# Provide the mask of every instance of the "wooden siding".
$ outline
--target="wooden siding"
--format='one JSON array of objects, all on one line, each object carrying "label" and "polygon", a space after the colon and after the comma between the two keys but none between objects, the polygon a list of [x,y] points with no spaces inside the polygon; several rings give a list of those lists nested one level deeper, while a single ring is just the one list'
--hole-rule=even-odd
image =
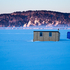
[{"label": "wooden siding", "polygon": [[43,32],[44,34],[44,41],[49,41],[49,32]]},{"label": "wooden siding", "polygon": [[55,41],[55,32],[52,32],[52,36],[50,38],[49,36],[49,41]]},{"label": "wooden siding", "polygon": [[35,30],[34,34],[34,38],[33,41],[59,41],[60,37],[60,33],[58,32],[52,32],[52,36],[49,36],[49,31],[47,32],[42,32],[43,34],[43,36],[40,36],[40,32],[38,31],[37,33]]},{"label": "wooden siding", "polygon": [[38,41],[38,32],[34,32],[34,37],[33,41]]},{"label": "wooden siding", "polygon": [[54,41],[59,41],[59,33],[56,32],[56,36],[55,34],[56,40]]},{"label": "wooden siding", "polygon": [[44,41],[43,38],[43,36],[40,36],[40,32],[38,32],[38,41]]}]

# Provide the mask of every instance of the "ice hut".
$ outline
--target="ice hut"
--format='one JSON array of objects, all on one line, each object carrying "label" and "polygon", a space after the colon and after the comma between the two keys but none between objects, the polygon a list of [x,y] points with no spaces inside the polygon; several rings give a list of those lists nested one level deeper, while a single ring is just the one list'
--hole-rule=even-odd
[{"label": "ice hut", "polygon": [[59,41],[60,39],[60,32],[58,31],[34,31],[34,37],[33,41]]},{"label": "ice hut", "polygon": [[67,38],[70,39],[70,32],[67,32]]}]

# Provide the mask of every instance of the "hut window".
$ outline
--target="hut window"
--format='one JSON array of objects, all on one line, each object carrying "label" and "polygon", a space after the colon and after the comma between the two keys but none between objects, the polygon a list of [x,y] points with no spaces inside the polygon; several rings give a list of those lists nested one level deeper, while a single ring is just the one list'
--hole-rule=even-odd
[{"label": "hut window", "polygon": [[44,33],[40,32],[40,36],[43,36],[43,34]]},{"label": "hut window", "polygon": [[52,35],[52,32],[49,32],[49,37],[53,36]]}]

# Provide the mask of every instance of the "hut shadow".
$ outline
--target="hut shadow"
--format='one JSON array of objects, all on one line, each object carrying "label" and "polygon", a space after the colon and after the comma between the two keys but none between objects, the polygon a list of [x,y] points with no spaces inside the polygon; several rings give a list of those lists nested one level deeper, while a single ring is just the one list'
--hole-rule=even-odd
[{"label": "hut shadow", "polygon": [[60,41],[70,41],[70,39],[60,39]]}]

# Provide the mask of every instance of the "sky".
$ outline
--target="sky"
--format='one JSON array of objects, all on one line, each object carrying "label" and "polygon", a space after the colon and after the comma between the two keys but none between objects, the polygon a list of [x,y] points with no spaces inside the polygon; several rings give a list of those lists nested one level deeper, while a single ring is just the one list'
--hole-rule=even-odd
[{"label": "sky", "polygon": [[70,13],[70,0],[0,0],[0,14],[6,13],[10,13],[18,11],[22,11],[21,12],[23,11],[34,10],[45,10],[56,11],[61,12]]}]

